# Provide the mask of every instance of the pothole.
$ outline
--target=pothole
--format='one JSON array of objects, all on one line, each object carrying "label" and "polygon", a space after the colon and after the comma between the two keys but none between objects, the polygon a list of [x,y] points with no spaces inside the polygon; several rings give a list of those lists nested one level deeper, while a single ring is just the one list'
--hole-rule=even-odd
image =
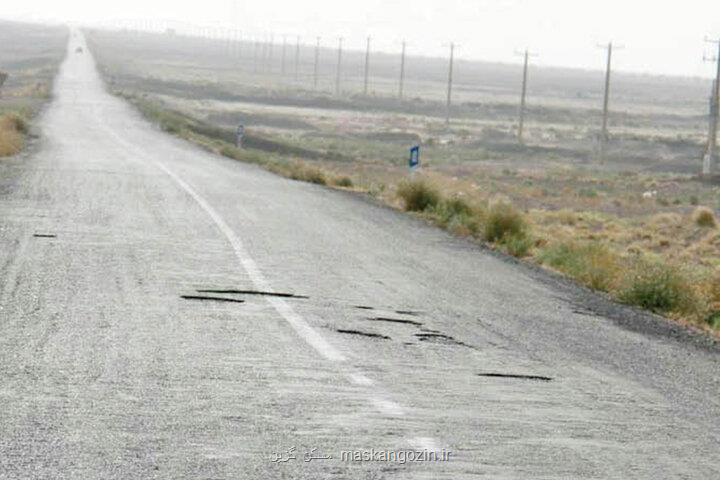
[{"label": "pothole", "polygon": [[336,329],[337,332],[345,334],[362,336],[372,338],[377,338],[386,340],[390,340],[391,337],[384,335],[376,333],[359,331],[360,330],[348,329]]},{"label": "pothole", "polygon": [[488,373],[477,373],[476,375],[481,377],[502,378],[517,379],[524,380],[539,381],[543,381],[548,382],[554,380],[550,377],[538,375],[522,374],[518,374],[496,373],[490,372]]}]

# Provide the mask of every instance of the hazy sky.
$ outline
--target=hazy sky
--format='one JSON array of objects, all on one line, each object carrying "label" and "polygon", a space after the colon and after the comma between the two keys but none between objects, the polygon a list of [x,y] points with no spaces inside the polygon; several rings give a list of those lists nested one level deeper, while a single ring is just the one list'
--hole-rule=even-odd
[{"label": "hazy sky", "polygon": [[348,47],[362,48],[366,35],[372,35],[376,48],[386,51],[397,51],[402,38],[408,39],[409,52],[436,55],[446,55],[445,46],[452,40],[461,45],[457,55],[461,58],[509,62],[519,61],[512,53],[528,45],[541,55],[535,60],[540,64],[596,68],[603,68],[603,52],[595,45],[612,40],[626,47],[615,56],[617,69],[642,72],[710,76],[715,71],[711,64],[702,62],[703,52],[714,54],[716,48],[702,43],[705,36],[720,36],[720,1],[696,0],[671,1],[595,0],[356,0],[272,0],[250,1],[218,0],[188,1],[172,0],[124,0],[116,2],[73,0],[25,0],[18,2],[4,2],[0,7],[0,18],[48,19],[87,22],[146,19],[179,21],[208,26],[234,26],[257,37],[272,31],[278,39],[282,34],[299,35],[309,39],[321,34],[326,44],[335,44],[339,35],[343,36]]}]

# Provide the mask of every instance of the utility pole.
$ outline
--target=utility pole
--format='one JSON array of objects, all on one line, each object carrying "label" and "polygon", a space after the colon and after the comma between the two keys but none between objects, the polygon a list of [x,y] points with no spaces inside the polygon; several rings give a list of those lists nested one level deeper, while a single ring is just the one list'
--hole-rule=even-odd
[{"label": "utility pole", "polygon": [[237,59],[241,59],[242,57],[242,51],[241,47],[242,43],[242,34],[238,30],[234,30],[234,55]]},{"label": "utility pole", "polygon": [[242,32],[238,31],[238,32],[237,55],[239,59],[243,59],[243,37]]},{"label": "utility pole", "polygon": [[522,81],[520,105],[519,110],[518,139],[519,143],[523,145],[524,141],[523,139],[526,108],[527,84],[528,78],[529,58],[536,55],[530,53],[526,47],[525,52],[521,54],[524,58],[523,77]]},{"label": "utility pole", "polygon": [[342,56],[342,48],[343,38],[339,36],[338,45],[337,65],[336,70],[336,81],[335,92],[338,97],[341,91],[341,78]]},{"label": "utility pole", "polygon": [[265,33],[263,39],[259,41],[260,43],[259,68],[258,68],[261,73],[265,72],[267,68],[267,63],[268,41],[268,37]]},{"label": "utility pole", "polygon": [[281,75],[284,77],[286,73],[286,37],[287,36],[283,35],[283,39],[281,57]]},{"label": "utility pole", "polygon": [[608,126],[609,103],[611,76],[612,59],[613,49],[623,48],[621,47],[614,46],[612,42],[608,42],[607,46],[602,45],[598,46],[607,50],[607,59],[604,94],[602,126],[599,141],[599,159],[601,163],[605,161],[606,144],[609,139]]},{"label": "utility pole", "polygon": [[317,90],[318,84],[318,72],[319,62],[320,40],[319,35],[316,39],[316,43],[314,59],[314,67],[313,80],[314,90]]},{"label": "utility pole", "polygon": [[253,42],[253,72],[254,74],[258,73],[258,56],[260,47],[259,42],[257,39]]},{"label": "utility pole", "polygon": [[607,44],[607,61],[604,93],[603,108],[602,131],[601,129],[602,141],[605,142],[608,138],[608,115],[609,99],[611,75],[611,67],[613,47],[612,41]]},{"label": "utility pole", "polygon": [[273,69],[273,60],[274,38],[274,34],[271,33],[268,48],[268,56],[267,61],[268,67],[267,69],[269,73],[272,73]]},{"label": "utility pole", "polygon": [[451,98],[452,94],[453,72],[454,55],[455,45],[454,43],[450,43],[450,55],[449,64],[447,92],[446,115],[446,123],[445,121],[446,128],[449,128],[451,111]]},{"label": "utility pole", "polygon": [[398,96],[401,101],[403,98],[404,91],[405,69],[406,42],[403,39],[402,46],[401,57],[400,68],[399,89]]},{"label": "utility pole", "polygon": [[718,155],[717,134],[720,111],[720,39],[714,40],[705,39],[706,42],[718,45],[717,57],[711,58],[704,57],[704,61],[714,61],[717,67],[716,78],[714,82],[710,102],[710,114],[708,140],[707,148],[703,160],[703,165],[702,174],[705,176],[716,174],[716,167],[718,160]]},{"label": "utility pole", "polygon": [[371,37],[369,36],[367,37],[366,52],[365,58],[364,79],[364,95],[367,96],[368,94],[369,72],[370,53],[370,49]]},{"label": "utility pole", "polygon": [[295,81],[297,84],[299,77],[299,68],[300,46],[300,37],[299,34],[296,38],[295,58],[294,61],[294,75]]}]

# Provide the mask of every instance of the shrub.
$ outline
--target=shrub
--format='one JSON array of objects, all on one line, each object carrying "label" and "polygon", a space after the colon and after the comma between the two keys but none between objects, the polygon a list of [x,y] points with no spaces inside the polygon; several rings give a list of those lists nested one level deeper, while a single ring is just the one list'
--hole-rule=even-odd
[{"label": "shrub", "polygon": [[437,205],[430,210],[435,221],[442,226],[458,234],[465,235],[475,234],[479,228],[478,209],[469,204],[466,200],[458,197],[441,200]]},{"label": "shrub", "polygon": [[560,223],[564,225],[572,226],[576,224],[578,220],[578,217],[575,212],[569,209],[562,209],[557,212],[557,217]]},{"label": "shrub", "polygon": [[445,199],[442,203],[444,209],[452,215],[457,216],[465,215],[466,216],[470,216],[474,214],[474,210],[472,206],[464,199],[459,197],[453,197],[449,199]]},{"label": "shrub", "polygon": [[484,228],[484,239],[489,242],[501,242],[507,238],[514,237],[521,238],[527,235],[527,225],[521,213],[515,207],[508,203],[500,202],[490,206],[486,216]]},{"label": "shrub", "polygon": [[410,180],[402,182],[398,187],[397,192],[398,196],[403,200],[405,210],[410,211],[424,211],[430,208],[436,207],[440,201],[440,193],[435,187],[429,184],[426,180],[421,179],[419,180]]},{"label": "shrub", "polygon": [[5,156],[13,155],[17,153],[22,149],[24,141],[24,134],[27,130],[27,126],[23,119],[15,114],[7,114],[0,117],[0,157]]},{"label": "shrub", "polygon": [[335,185],[341,187],[350,188],[354,186],[353,182],[351,178],[347,176],[342,176],[335,179],[334,182]]},{"label": "shrub", "polygon": [[689,199],[689,204],[695,206],[699,205],[699,200],[698,196],[694,195],[691,195]]},{"label": "shrub", "polygon": [[327,178],[324,172],[320,169],[300,162],[296,162],[288,165],[288,169],[287,173],[281,171],[280,173],[285,175],[294,180],[303,181],[323,185],[327,185]]},{"label": "shrub", "polygon": [[594,198],[598,197],[598,192],[595,190],[591,188],[582,188],[578,191],[578,195],[581,197],[588,198]]},{"label": "shrub", "polygon": [[717,222],[713,211],[706,207],[697,207],[693,214],[693,220],[696,225],[700,227],[707,228],[712,228],[716,227]]},{"label": "shrub", "polygon": [[619,299],[625,303],[642,307],[656,312],[663,313],[673,311],[688,311],[694,304],[691,291],[688,287],[688,282],[677,268],[655,261],[637,260],[628,270],[619,294]]},{"label": "shrub", "polygon": [[621,266],[618,256],[612,252],[603,244],[597,242],[585,243],[565,242],[551,245],[542,251],[538,257],[540,261],[574,278],[587,286],[597,290],[608,291],[612,289],[617,282]]},{"label": "shrub", "polygon": [[720,311],[717,311],[712,313],[706,318],[706,322],[711,328],[716,329],[720,329]]},{"label": "shrub", "polygon": [[533,241],[528,235],[523,234],[524,235],[512,235],[503,239],[503,245],[508,254],[520,258],[525,257],[529,254]]},{"label": "shrub", "polygon": [[3,116],[0,120],[0,127],[10,129],[22,134],[27,134],[29,130],[28,125],[24,118],[16,113],[8,113]]}]

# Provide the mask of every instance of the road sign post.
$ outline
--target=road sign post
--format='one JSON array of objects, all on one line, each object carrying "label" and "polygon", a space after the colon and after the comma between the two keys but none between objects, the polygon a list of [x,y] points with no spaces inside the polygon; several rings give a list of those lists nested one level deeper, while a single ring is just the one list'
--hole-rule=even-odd
[{"label": "road sign post", "polygon": [[243,125],[239,125],[237,128],[236,135],[236,147],[238,148],[242,148],[242,144],[244,135],[244,131],[245,129]]},{"label": "road sign post", "polygon": [[415,145],[410,149],[409,164],[409,168],[414,171],[419,167],[420,161],[420,145]]}]

